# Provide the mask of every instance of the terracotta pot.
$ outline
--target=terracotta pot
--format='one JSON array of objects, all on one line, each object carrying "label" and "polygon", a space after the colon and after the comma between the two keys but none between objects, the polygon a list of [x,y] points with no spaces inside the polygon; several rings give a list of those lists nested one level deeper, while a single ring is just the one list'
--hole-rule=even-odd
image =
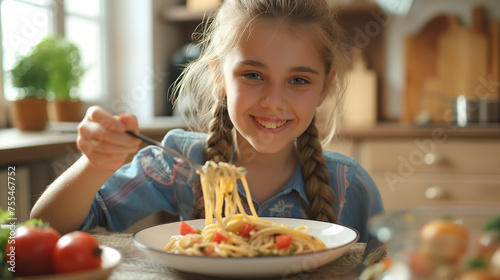
[{"label": "terracotta pot", "polygon": [[77,101],[71,100],[56,100],[48,102],[48,115],[50,121],[59,122],[80,122],[82,119],[82,112],[83,102],[76,100]]},{"label": "terracotta pot", "polygon": [[27,99],[12,101],[10,107],[11,119],[14,126],[20,130],[25,131],[41,131],[45,129],[47,121],[47,102],[45,99],[31,98],[27,98]]}]

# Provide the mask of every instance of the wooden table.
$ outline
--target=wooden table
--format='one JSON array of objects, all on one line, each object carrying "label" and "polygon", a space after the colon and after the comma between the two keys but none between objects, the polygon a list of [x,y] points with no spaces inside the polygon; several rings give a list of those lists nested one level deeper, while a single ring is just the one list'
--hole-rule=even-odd
[{"label": "wooden table", "polygon": [[[114,248],[121,252],[123,260],[108,280],[127,280],[125,279],[135,280],[139,279],[143,280],[156,279],[179,280],[214,280],[219,278],[212,277],[188,273],[173,270],[148,256],[135,246],[129,233],[114,233],[104,232],[100,233],[94,233],[100,244]],[[339,259],[312,271],[294,275],[289,275],[285,277],[259,278],[258,279],[280,280],[287,279],[299,280],[300,279],[314,280],[319,279],[337,279],[346,280],[355,278],[349,275],[350,271],[361,261],[365,243],[357,243],[345,254]]]}]

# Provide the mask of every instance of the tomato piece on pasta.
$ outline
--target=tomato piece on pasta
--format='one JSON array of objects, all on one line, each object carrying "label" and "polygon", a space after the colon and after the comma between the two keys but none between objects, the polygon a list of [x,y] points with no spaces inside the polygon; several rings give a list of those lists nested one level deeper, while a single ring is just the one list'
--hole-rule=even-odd
[{"label": "tomato piece on pasta", "polygon": [[242,230],[240,234],[240,236],[245,237],[250,237],[250,232],[256,228],[250,224],[245,224],[245,225]]},{"label": "tomato piece on pasta", "polygon": [[214,239],[213,237],[212,242],[220,243],[228,240],[228,237],[224,234],[218,231],[216,231],[214,235]]},{"label": "tomato piece on pasta", "polygon": [[285,249],[289,247],[291,243],[292,239],[292,236],[290,235],[279,235],[275,236],[275,242],[278,250]]},{"label": "tomato piece on pasta", "polygon": [[193,234],[194,234],[198,233],[198,231],[183,221],[181,221],[180,224],[180,235]]}]

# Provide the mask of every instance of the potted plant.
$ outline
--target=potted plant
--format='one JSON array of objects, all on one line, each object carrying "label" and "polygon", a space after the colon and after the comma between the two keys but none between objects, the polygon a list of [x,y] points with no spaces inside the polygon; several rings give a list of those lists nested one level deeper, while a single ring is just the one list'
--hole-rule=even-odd
[{"label": "potted plant", "polygon": [[[82,113],[82,103],[79,99],[77,88],[85,71],[81,61],[80,52],[74,44],[62,37],[51,36],[45,38],[32,48],[27,55],[19,57],[14,67],[10,72],[13,86],[18,88],[18,96],[12,105],[12,119],[15,126],[22,130],[44,130],[47,119],[47,111],[50,121],[80,121]],[[26,119],[39,121],[37,124],[23,124]],[[37,111],[38,115],[31,115]],[[50,101],[47,106],[46,99]],[[25,109],[24,106],[31,106]]]},{"label": "potted plant", "polygon": [[44,130],[47,122],[47,109],[45,95],[45,90],[48,79],[48,73],[44,70],[44,66],[38,62],[38,55],[33,47],[27,55],[18,57],[14,66],[9,72],[13,86],[18,90],[16,99],[10,103],[10,107],[11,119],[15,127],[24,131],[33,131]]},{"label": "potted plant", "polygon": [[47,37],[37,45],[38,51],[44,58],[44,63],[48,76],[48,80],[45,89],[47,97],[49,101],[48,106],[49,120],[54,121],[60,121],[77,122],[81,120],[82,114],[82,102],[80,101],[77,88],[85,71],[81,61],[80,53],[77,46],[62,37]]}]

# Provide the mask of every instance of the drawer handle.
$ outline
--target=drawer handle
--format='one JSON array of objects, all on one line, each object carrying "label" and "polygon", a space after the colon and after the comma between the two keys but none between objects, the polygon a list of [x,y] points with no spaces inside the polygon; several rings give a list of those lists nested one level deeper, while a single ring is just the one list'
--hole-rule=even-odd
[{"label": "drawer handle", "polygon": [[444,156],[438,154],[432,153],[427,153],[429,154],[425,154],[423,158],[423,162],[427,165],[434,165],[441,164],[445,162],[445,160]]},{"label": "drawer handle", "polygon": [[433,186],[428,188],[427,189],[425,192],[426,199],[427,198],[431,200],[435,200],[444,199],[448,197],[448,195],[446,191],[443,187],[437,186]]}]

